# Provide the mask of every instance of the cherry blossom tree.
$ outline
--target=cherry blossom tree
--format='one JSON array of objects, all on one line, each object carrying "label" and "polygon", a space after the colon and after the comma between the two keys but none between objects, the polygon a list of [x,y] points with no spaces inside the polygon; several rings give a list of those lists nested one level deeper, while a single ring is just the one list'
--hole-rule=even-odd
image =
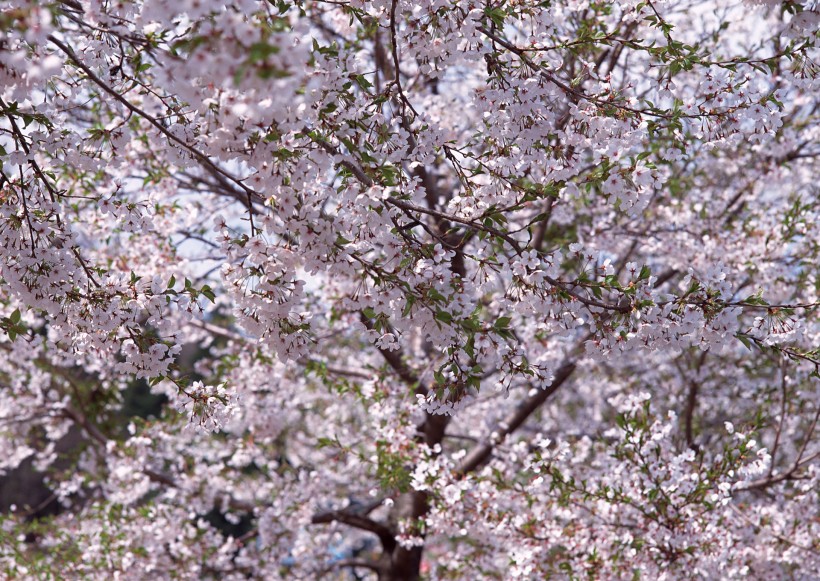
[{"label": "cherry blossom tree", "polygon": [[[25,461],[40,474],[51,495],[40,505],[18,503],[0,517],[0,571],[3,578],[226,579],[807,579],[820,577],[817,422],[820,412],[820,250],[818,4],[814,1],[529,0],[59,1],[2,0],[0,14],[0,474],[12,479]],[[166,402],[140,414],[127,402],[136,389]]]}]

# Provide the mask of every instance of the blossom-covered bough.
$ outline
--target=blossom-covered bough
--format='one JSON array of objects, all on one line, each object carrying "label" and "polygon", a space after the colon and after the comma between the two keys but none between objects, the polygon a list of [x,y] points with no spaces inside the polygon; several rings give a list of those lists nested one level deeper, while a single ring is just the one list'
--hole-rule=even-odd
[{"label": "blossom-covered bough", "polygon": [[[820,250],[818,5],[812,0],[776,2],[427,0],[219,2],[180,0],[30,2],[0,1],[0,474],[12,480],[31,464],[52,494],[39,504],[22,499],[0,518],[0,575],[10,578],[429,579],[583,578],[602,579],[806,579],[819,576],[818,469]],[[150,412],[134,410],[133,393],[149,388],[168,402]]]}]

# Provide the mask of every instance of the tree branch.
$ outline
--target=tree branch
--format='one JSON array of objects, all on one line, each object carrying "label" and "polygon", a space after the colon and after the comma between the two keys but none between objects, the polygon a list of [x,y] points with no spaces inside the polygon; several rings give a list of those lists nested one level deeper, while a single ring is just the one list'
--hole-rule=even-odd
[{"label": "tree branch", "polygon": [[355,568],[359,567],[368,569],[377,573],[381,573],[382,570],[377,563],[368,560],[360,559],[345,559],[334,562],[319,574],[322,576],[336,569],[347,567]]},{"label": "tree branch", "polygon": [[456,470],[457,476],[463,476],[473,471],[489,460],[495,447],[518,428],[559,388],[569,379],[577,366],[574,362],[568,361],[559,368],[553,381],[550,386],[525,399],[514,411],[498,424],[494,432],[499,435],[492,441],[487,440],[472,449],[463,460]]},{"label": "tree branch", "polygon": [[311,524],[326,524],[334,522],[339,522],[358,529],[375,534],[379,539],[385,551],[390,552],[396,547],[396,541],[392,533],[388,527],[367,517],[342,510],[319,513],[314,515],[311,520]]},{"label": "tree branch", "polygon": [[240,180],[215,164],[210,158],[176,136],[150,115],[126,99],[102,80],[86,65],[80,60],[71,48],[52,35],[48,35],[48,40],[58,47],[79,68],[99,87],[132,112],[143,118],[171,141],[177,144],[190,153],[211,172],[223,176],[240,187],[249,198],[264,203],[264,197],[260,194],[247,186]]}]

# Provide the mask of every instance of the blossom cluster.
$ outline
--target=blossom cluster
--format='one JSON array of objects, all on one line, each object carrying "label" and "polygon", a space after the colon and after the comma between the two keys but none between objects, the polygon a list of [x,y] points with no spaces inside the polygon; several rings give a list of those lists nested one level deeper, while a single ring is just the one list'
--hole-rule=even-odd
[{"label": "blossom cluster", "polygon": [[0,502],[0,571],[9,578],[306,579],[350,575],[389,579],[566,578],[812,578],[820,576],[817,509],[820,352],[820,258],[818,5],[811,0],[725,4],[713,0],[589,1],[351,0],[345,2],[162,0],[124,2],[4,0],[0,2],[0,392],[0,486],[34,477],[39,485]]}]

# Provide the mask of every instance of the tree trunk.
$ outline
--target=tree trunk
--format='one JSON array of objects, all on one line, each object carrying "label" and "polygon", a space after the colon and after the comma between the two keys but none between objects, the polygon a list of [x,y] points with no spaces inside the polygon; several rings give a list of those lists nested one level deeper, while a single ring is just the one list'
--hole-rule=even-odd
[{"label": "tree trunk", "polygon": [[[379,581],[414,581],[419,579],[423,552],[423,546],[414,546],[410,548],[404,548],[397,542],[390,553],[385,551],[382,556],[380,566]],[[399,523],[403,521],[406,527],[412,527],[414,523],[425,516],[429,508],[427,492],[412,491],[401,495],[396,501],[389,517],[389,524],[395,535],[399,534]],[[423,531],[419,531],[412,536],[423,536]]]}]

